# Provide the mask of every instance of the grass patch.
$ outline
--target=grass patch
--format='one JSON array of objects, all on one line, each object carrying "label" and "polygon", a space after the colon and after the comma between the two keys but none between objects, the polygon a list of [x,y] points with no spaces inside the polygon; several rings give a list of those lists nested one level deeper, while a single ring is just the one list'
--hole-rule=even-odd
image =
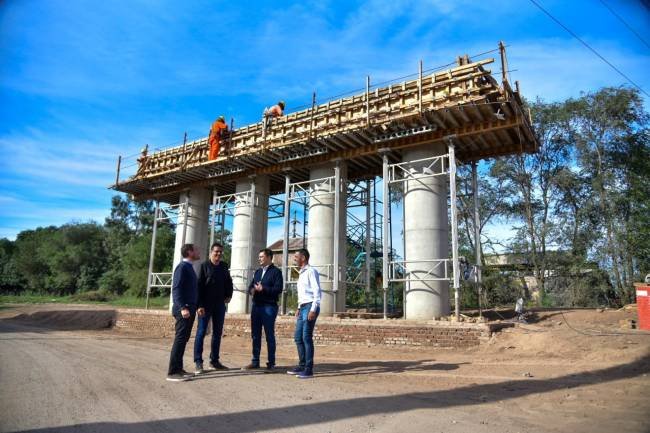
[{"label": "grass patch", "polygon": [[[0,304],[80,304],[86,304],[109,305],[119,307],[145,308],[146,298],[131,296],[114,296],[92,291],[69,296],[37,295],[32,294],[14,295],[0,295]],[[151,297],[149,300],[149,308],[158,309],[167,309],[169,302],[169,297],[166,296],[162,297]]]},{"label": "grass patch", "polygon": [[[144,298],[129,296],[122,296],[114,299],[108,302],[109,306],[110,305],[121,307],[129,307],[144,308],[146,303],[146,299]],[[168,295],[163,297],[149,297],[149,308],[158,309],[164,309],[168,308],[169,303],[169,299]]]},{"label": "grass patch", "polygon": [[70,296],[37,295],[31,294],[27,294],[23,295],[0,295],[0,303],[7,304],[23,303],[30,304],[53,303],[71,303],[72,301]]}]

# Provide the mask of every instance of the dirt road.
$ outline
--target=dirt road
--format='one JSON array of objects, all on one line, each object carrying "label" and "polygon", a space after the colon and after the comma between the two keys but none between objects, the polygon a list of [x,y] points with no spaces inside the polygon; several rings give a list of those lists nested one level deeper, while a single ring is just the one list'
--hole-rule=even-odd
[{"label": "dirt road", "polygon": [[[12,309],[3,309],[0,318],[0,430],[7,432],[271,432],[518,432],[650,432],[650,336],[632,333],[605,337],[586,336],[568,329],[556,318],[500,334],[488,344],[472,350],[399,349],[375,347],[316,347],[317,375],[314,380],[297,380],[281,369],[276,375],[238,370],[249,361],[249,341],[240,337],[224,337],[221,362],[233,368],[228,371],[207,373],[183,384],[164,381],[171,340],[141,337],[109,330],[87,330],[88,326],[49,326],[47,321],[13,317]],[[283,367],[292,366],[296,356],[290,342],[280,344],[278,361]],[[185,359],[187,369],[191,366],[191,340]],[[571,320],[592,328],[576,314]]]}]

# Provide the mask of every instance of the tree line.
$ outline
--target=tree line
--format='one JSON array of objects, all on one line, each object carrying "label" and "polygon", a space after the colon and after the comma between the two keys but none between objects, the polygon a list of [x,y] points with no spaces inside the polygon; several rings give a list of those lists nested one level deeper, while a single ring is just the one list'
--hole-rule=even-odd
[{"label": "tree line", "polygon": [[[625,87],[603,89],[559,102],[534,101],[527,104],[540,145],[538,152],[488,160],[479,164],[480,217],[479,228],[484,270],[483,305],[498,305],[513,302],[518,296],[533,297],[542,305],[575,306],[617,305],[634,301],[634,283],[650,271],[650,135],[648,114],[638,91]],[[99,290],[107,293],[144,296],[153,224],[153,202],[132,202],[121,196],[113,196],[111,213],[104,223],[75,223],[22,231],[15,240],[0,239],[0,292],[5,293],[34,293],[64,295]],[[476,244],[470,182],[460,181],[459,227],[461,255],[471,258]],[[173,223],[163,222],[158,225],[154,272],[168,271],[173,260],[174,228]],[[509,240],[489,237],[485,227],[504,224],[512,227],[514,235]],[[518,266],[500,268],[489,261],[497,253],[506,253],[518,258]],[[477,293],[467,281],[463,289],[463,306],[472,306],[478,303]],[[470,166],[459,166],[459,179],[470,179]],[[525,279],[534,276],[535,288]]]},{"label": "tree line", "polygon": [[[650,143],[649,117],[638,90],[624,87],[609,87],[560,102],[548,103],[538,100],[529,104],[534,128],[540,143],[539,152],[528,155],[524,154],[487,161],[479,179],[481,199],[480,244],[484,253],[506,251],[520,258],[526,270],[535,278],[538,287],[537,300],[544,305],[580,306],[611,305],[634,302],[635,294],[633,283],[642,280],[650,270]],[[485,276],[486,296],[485,302],[489,304],[511,302],[520,295],[528,296],[526,284],[521,282],[522,270],[505,272],[489,265]],[[461,224],[460,231],[467,254],[471,256],[475,243],[473,212],[469,198],[461,201]],[[512,239],[492,239],[484,233],[486,224],[495,223],[509,223],[515,231]],[[468,167],[462,167],[463,174],[468,175]]]},{"label": "tree line", "polygon": [[[25,292],[35,294],[68,295],[93,291],[99,291],[107,294],[141,296],[145,295],[154,215],[152,202],[137,202],[118,195],[112,197],[111,213],[102,226],[96,222],[82,223],[71,223],[58,227],[53,226],[22,231],[17,236],[15,241],[0,239],[0,290],[4,293],[20,294]],[[173,260],[174,226],[164,222],[158,224],[154,270],[158,272],[167,271]]]}]

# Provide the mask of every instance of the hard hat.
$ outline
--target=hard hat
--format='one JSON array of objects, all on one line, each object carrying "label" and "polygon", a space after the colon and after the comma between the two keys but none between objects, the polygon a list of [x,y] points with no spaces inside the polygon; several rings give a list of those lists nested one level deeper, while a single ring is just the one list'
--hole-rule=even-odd
[{"label": "hard hat", "polygon": [[219,116],[217,120],[219,120],[225,122],[225,118],[222,114],[221,116]]},{"label": "hard hat", "polygon": [[283,101],[279,101],[278,104],[283,110],[285,107],[285,102]]}]

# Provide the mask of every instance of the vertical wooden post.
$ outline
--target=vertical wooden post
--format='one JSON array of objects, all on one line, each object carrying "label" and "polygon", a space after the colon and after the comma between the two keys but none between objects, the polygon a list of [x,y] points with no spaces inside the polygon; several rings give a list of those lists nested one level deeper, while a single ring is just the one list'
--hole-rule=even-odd
[{"label": "vertical wooden post", "polygon": [[421,115],[422,111],[422,84],[423,66],[423,62],[421,59],[419,62],[418,89],[418,94],[419,112]]},{"label": "vertical wooden post", "polygon": [[507,75],[508,68],[506,55],[504,42],[500,40],[499,44],[499,48],[502,67],[502,81],[504,82],[508,82]]},{"label": "vertical wooden post", "polygon": [[369,74],[366,78],[366,112],[367,122],[367,126],[370,126],[369,105],[369,100],[370,82],[370,78]]},{"label": "vertical wooden post", "polygon": [[184,135],[182,153],[182,167],[184,170],[187,160],[186,148],[187,138],[187,132],[185,132]]},{"label": "vertical wooden post", "polygon": [[314,117],[314,113],[316,102],[316,92],[314,91],[312,95],[312,103],[310,117],[310,130],[309,135],[310,139],[313,138],[312,133],[313,135]]},{"label": "vertical wooden post", "polygon": [[119,184],[119,180],[121,164],[121,155],[119,155],[118,158],[117,165],[116,180],[115,185],[117,185]]}]

